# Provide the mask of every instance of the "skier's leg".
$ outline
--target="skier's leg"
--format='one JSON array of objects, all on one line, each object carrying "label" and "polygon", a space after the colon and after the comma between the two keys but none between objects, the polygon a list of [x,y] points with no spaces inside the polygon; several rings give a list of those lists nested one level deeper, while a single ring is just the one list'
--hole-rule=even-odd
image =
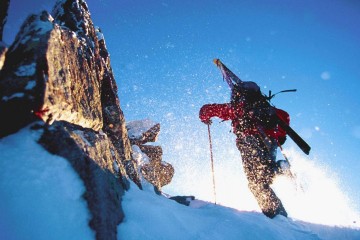
[{"label": "skier's leg", "polygon": [[270,152],[265,151],[260,140],[254,136],[250,136],[252,137],[247,137],[245,141],[238,141],[237,145],[241,153],[243,164],[244,170],[248,180],[250,189],[257,201],[264,214],[269,217],[272,218],[279,214],[286,216],[288,216],[282,204],[280,199],[276,196],[275,192],[269,187],[271,183],[275,174],[274,169],[274,162]]},{"label": "skier's leg", "polygon": [[282,215],[286,217],[287,217],[287,213],[281,201],[276,195],[269,185],[261,183],[257,183],[249,182],[249,187],[250,189],[257,201],[259,206],[264,214],[265,215],[270,218],[274,218],[277,215]]}]

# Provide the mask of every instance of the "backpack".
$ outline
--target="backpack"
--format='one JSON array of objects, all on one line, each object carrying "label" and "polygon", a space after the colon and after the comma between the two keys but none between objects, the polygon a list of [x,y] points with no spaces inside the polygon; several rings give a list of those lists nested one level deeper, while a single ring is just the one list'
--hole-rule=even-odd
[{"label": "backpack", "polygon": [[247,129],[252,129],[260,126],[266,129],[271,129],[276,127],[276,112],[274,107],[272,107],[265,97],[261,94],[260,89],[255,83],[251,82],[245,82],[241,86],[235,84],[232,90],[231,101],[231,105],[235,106],[240,103],[243,103],[242,109],[244,110],[244,114],[241,118],[237,119],[239,123],[237,129],[242,132]]}]

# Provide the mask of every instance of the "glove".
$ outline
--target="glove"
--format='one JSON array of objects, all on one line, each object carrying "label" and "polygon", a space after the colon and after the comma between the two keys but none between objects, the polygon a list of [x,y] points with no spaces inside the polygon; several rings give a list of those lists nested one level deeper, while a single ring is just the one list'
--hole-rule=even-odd
[{"label": "glove", "polygon": [[211,125],[212,124],[212,120],[210,119],[206,120],[201,121],[207,125]]}]

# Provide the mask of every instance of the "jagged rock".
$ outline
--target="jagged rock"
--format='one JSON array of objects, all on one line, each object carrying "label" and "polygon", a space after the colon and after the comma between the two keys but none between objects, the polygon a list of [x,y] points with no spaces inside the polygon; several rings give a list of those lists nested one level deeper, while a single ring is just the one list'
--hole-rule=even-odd
[{"label": "jagged rock", "polygon": [[[115,176],[123,177],[122,183],[126,185],[126,178],[124,178],[125,170],[121,164],[115,154],[115,149],[105,134],[98,133],[90,129],[78,126],[65,122],[56,121],[54,124],[46,128],[39,142],[43,146],[50,152],[68,159],[85,184],[86,190],[84,197],[88,204],[92,217],[89,226],[95,230],[97,239],[116,239],[116,230],[117,226],[122,220],[124,216],[121,206],[121,197],[123,194],[123,188],[118,184],[118,180]],[[116,164],[119,168],[119,173],[116,172]]]},{"label": "jagged rock", "polygon": [[106,48],[104,39],[97,40],[98,35],[91,20],[87,5],[84,1],[63,0],[58,2],[53,11],[54,18],[46,12],[28,17],[7,54],[0,80],[0,114],[7,117],[1,118],[0,131],[0,137],[16,131],[38,118],[49,124],[55,121],[65,121],[98,131],[102,129],[109,137],[118,150],[121,158],[128,170],[130,178],[139,185],[139,176],[134,175],[136,167],[135,162],[131,160],[131,149],[125,126],[125,121],[117,95],[117,89],[110,65],[109,55]]},{"label": "jagged rock", "polygon": [[84,1],[62,1],[54,8],[53,13],[56,22],[61,26],[65,26],[74,32],[85,46],[82,52],[86,55],[84,59],[90,60],[95,66],[95,73],[99,73],[100,96],[102,112],[101,112],[103,120],[102,125],[103,131],[108,135],[118,151],[123,162],[126,167],[129,177],[140,187],[140,181],[135,169],[137,168],[136,163],[131,158],[131,146],[129,141],[125,124],[125,119],[120,107],[120,102],[117,95],[117,87],[110,63],[109,54],[107,50],[104,37],[99,28],[94,28],[87,5]]},{"label": "jagged rock", "polygon": [[149,163],[146,163],[141,166],[140,170],[145,179],[155,186],[156,189],[160,191],[162,187],[170,183],[173,177],[174,173],[174,169],[172,165],[162,160],[162,156],[163,152],[161,146],[143,145],[139,145],[140,150],[148,156],[150,160]]},{"label": "jagged rock", "polygon": [[0,73],[1,75],[1,70],[5,61],[6,51],[7,53],[7,47],[5,43],[1,41],[0,42]]},{"label": "jagged rock", "polygon": [[174,197],[170,197],[168,198],[177,202],[186,206],[189,206],[191,201],[195,200],[195,197],[193,196],[172,196]]},{"label": "jagged rock", "polygon": [[47,38],[52,25],[49,14],[44,13],[37,16],[33,15],[27,18],[16,38],[15,42],[11,45],[6,54],[6,58],[0,76],[0,114],[2,117],[0,127],[0,137],[5,136],[16,131],[31,122],[35,120],[34,109],[40,109],[41,103],[40,98],[44,96],[44,91],[41,91],[44,87],[45,80],[41,71],[42,62],[39,56],[44,56],[44,48],[39,48],[44,40],[44,38]]},{"label": "jagged rock", "polygon": [[[1,115],[7,116],[8,125],[14,132],[25,124],[19,124],[17,116],[20,112],[24,115],[28,115],[26,124],[33,120],[35,115],[50,124],[56,120],[64,120],[87,128],[91,128],[98,131],[102,128],[102,112],[100,98],[100,82],[97,63],[95,61],[95,56],[88,56],[88,46],[83,45],[74,32],[65,29],[54,23],[52,18],[47,12],[43,12],[39,15],[32,15],[24,23],[14,42],[8,50],[0,81],[0,89],[1,105],[6,107],[11,112],[5,112]],[[14,114],[13,108],[19,112]],[[8,105],[13,105],[11,110]]]},{"label": "jagged rock", "polygon": [[126,126],[128,131],[129,138],[132,145],[139,145],[144,144],[148,142],[153,142],[157,141],[158,136],[160,132],[160,124],[152,121],[148,119],[143,119],[145,120],[140,120],[128,122]]},{"label": "jagged rock", "polygon": [[143,120],[140,120],[128,122],[126,127],[128,130],[130,141],[133,145],[133,157],[138,161],[139,171],[145,180],[153,185],[156,193],[160,194],[162,187],[170,183],[173,177],[174,173],[174,169],[171,164],[162,161],[162,156],[163,152],[161,146],[145,145],[143,144],[156,141],[158,136],[160,132],[160,124],[147,119]]},{"label": "jagged rock", "polygon": [[140,170],[145,179],[149,182],[155,187],[155,191],[157,192],[161,192],[161,188],[166,185],[170,183],[174,174],[174,169],[171,164],[164,162],[160,162],[162,163],[156,164],[157,163],[144,164],[141,168]]},{"label": "jagged rock", "polygon": [[[86,10],[79,5],[77,10],[71,9],[79,14],[79,23],[86,22],[88,28],[93,29],[90,35],[80,35],[81,31],[74,28],[70,29],[66,24],[59,19],[54,20],[50,14],[44,11],[39,15],[30,15],[22,26],[14,42],[9,49],[3,69],[3,73],[0,80],[0,95],[2,104],[6,105],[15,100],[33,101],[25,110],[21,105],[16,109],[30,115],[31,113],[35,114],[45,122],[51,123],[56,120],[64,120],[85,127],[100,130],[103,124],[100,98],[101,90],[101,77],[103,73],[103,67],[100,60],[99,49],[95,32],[89,14],[85,14]],[[59,13],[62,6],[67,4],[76,5],[77,1],[59,1],[55,8],[58,17],[64,17]],[[75,15],[68,8],[67,15]],[[78,24],[77,28],[82,29],[82,25]],[[67,23],[71,26],[76,23]]]},{"label": "jagged rock", "polygon": [[139,145],[140,150],[144,153],[150,158],[151,162],[155,163],[157,164],[161,162],[162,158],[163,151],[161,146],[145,145]]},{"label": "jagged rock", "polygon": [[5,60],[5,56],[7,49],[7,48],[6,44],[2,41],[3,39],[3,32],[4,28],[7,18],[7,13],[9,5],[9,0],[4,0],[0,2],[0,73]]},{"label": "jagged rock", "polygon": [[[3,31],[5,24],[7,20],[7,13],[10,2],[10,0],[4,0],[0,1],[0,43],[3,39]],[[1,66],[0,68],[1,70]]]},{"label": "jagged rock", "polygon": [[84,182],[86,189],[85,197],[92,215],[91,226],[96,232],[97,239],[116,239],[116,230],[123,217],[121,209],[121,196],[128,185],[128,177],[141,187],[137,166],[131,155],[131,146],[128,136],[124,117],[117,94],[117,86],[112,72],[109,55],[100,29],[95,29],[91,19],[87,4],[81,0],[58,0],[51,15],[45,11],[37,15],[32,15],[27,18],[16,37],[6,53],[0,55],[0,61],[5,54],[5,60],[0,73],[0,138],[15,132],[30,123],[41,120],[45,123],[46,127],[40,143],[51,152],[64,157],[69,160]]}]

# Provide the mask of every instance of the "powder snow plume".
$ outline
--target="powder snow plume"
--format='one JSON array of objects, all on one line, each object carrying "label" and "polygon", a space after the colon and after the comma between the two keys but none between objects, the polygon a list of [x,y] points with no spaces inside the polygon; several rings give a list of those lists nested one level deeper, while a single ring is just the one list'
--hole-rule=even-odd
[{"label": "powder snow plume", "polygon": [[342,226],[360,227],[360,215],[356,206],[347,195],[351,193],[345,193],[340,184],[340,179],[324,165],[322,165],[320,159],[310,159],[294,149],[285,150],[286,157],[287,155],[291,164],[292,171],[296,176],[296,180],[292,181],[284,177],[278,177],[274,182],[273,187],[285,206],[288,212],[290,217],[301,220],[318,224]]}]

